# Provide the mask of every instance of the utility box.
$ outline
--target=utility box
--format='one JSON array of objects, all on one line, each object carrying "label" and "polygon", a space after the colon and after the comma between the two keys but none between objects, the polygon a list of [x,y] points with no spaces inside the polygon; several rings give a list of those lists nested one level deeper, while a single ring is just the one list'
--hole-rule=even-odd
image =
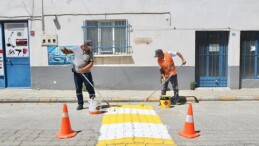
[{"label": "utility box", "polygon": [[42,46],[57,46],[58,44],[58,35],[42,35],[42,39],[41,40]]}]

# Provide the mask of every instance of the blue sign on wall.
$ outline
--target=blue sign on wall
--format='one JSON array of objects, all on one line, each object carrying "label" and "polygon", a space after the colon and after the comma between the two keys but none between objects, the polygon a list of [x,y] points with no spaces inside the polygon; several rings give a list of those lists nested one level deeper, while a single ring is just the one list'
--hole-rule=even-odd
[{"label": "blue sign on wall", "polygon": [[[74,56],[75,55],[71,54],[66,55],[61,52],[61,50],[64,46],[48,46],[48,64],[51,65],[57,65],[68,64],[72,64],[73,58],[74,60]],[[74,46],[65,46],[68,49],[74,48]]]}]

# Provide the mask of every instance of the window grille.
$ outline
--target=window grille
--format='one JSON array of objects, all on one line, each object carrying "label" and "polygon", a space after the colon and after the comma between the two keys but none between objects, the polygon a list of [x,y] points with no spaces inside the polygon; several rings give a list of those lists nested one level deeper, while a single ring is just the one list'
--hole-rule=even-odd
[{"label": "window grille", "polygon": [[198,86],[203,87],[225,87],[227,86],[227,82],[228,60],[228,48],[229,32],[225,31],[197,31],[196,34],[196,80],[198,84]]},{"label": "window grille", "polygon": [[93,42],[93,46],[92,51],[93,49],[94,54],[101,55],[116,55],[129,54],[133,51],[131,51],[131,47],[129,44],[129,26],[127,21],[125,20],[108,20],[102,21],[104,20],[97,21],[87,20],[82,28],[84,29],[84,36],[85,40],[92,40]]},{"label": "window grille", "polygon": [[241,66],[241,75],[242,79],[257,79],[259,78],[259,74],[258,70],[259,66],[258,52],[258,48],[259,32],[257,31],[242,31],[241,34],[241,48],[240,52],[241,60],[240,64]]}]

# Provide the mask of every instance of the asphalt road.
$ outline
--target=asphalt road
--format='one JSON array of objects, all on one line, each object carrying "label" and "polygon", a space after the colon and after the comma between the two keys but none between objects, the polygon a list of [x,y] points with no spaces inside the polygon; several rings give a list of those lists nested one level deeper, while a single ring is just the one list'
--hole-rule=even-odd
[{"label": "asphalt road", "polygon": [[[174,141],[178,145],[194,145],[198,146],[207,145],[214,145],[253,146],[259,146],[259,118],[258,114],[259,108],[259,101],[227,101],[223,102],[209,101],[207,102],[193,103],[195,130],[200,132],[200,136],[193,139],[189,139],[179,136],[178,132],[183,130],[188,104],[181,105],[177,105],[167,109],[160,109],[157,103],[146,103],[146,105],[151,105],[160,117],[162,121],[166,126]],[[63,104],[59,103],[2,103],[0,106],[0,146],[18,145],[22,145],[26,146],[31,145],[82,145],[93,146],[98,142],[99,132],[103,114],[95,115],[90,115],[87,108],[78,112],[76,109],[76,103],[68,103],[68,110],[72,129],[79,132],[75,137],[68,139],[58,139],[53,136],[59,131],[61,124],[61,117]],[[112,103],[113,105],[130,104],[140,104],[138,103],[127,103]]]}]

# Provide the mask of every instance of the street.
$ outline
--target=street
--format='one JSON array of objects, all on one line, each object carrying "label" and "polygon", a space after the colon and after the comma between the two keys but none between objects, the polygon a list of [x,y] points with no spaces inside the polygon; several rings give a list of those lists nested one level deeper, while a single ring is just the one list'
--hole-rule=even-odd
[{"label": "street", "polygon": [[[167,128],[171,136],[175,143],[180,146],[191,145],[199,146],[206,145],[216,146],[214,145],[255,146],[259,145],[259,117],[257,112],[259,111],[259,101],[203,101],[199,103],[193,103],[193,107],[195,130],[200,132],[200,136],[193,139],[189,139],[179,136],[178,133],[183,130],[188,104],[180,105],[175,105],[171,108],[164,109],[160,109],[157,102],[144,103],[146,105],[151,105],[160,117],[163,123]],[[95,115],[90,115],[87,108],[78,112],[76,109],[77,103],[67,103],[69,116],[72,130],[79,132],[75,137],[68,139],[58,139],[53,136],[60,130],[63,104],[61,103],[2,103],[0,107],[0,146],[19,145],[20,146],[37,145],[51,145],[92,146],[97,145],[101,123],[103,114]],[[137,102],[131,103],[111,103],[112,105],[141,104]]]}]

